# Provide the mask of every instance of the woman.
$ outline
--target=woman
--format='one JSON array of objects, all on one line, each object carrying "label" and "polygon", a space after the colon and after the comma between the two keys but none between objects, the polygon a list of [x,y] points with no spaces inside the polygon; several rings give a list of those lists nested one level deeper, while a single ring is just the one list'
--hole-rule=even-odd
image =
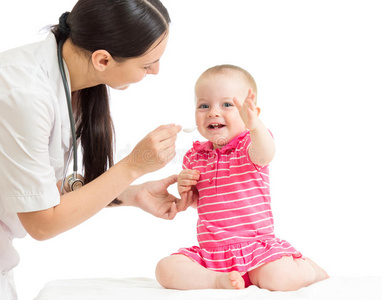
[{"label": "woman", "polygon": [[[175,156],[175,140],[181,126],[164,125],[157,128],[140,141],[130,154],[115,165],[113,163],[113,127],[110,115],[107,86],[117,89],[125,89],[132,83],[140,81],[148,74],[157,74],[159,70],[159,61],[166,47],[168,37],[170,17],[159,0],[79,0],[71,12],[63,14],[58,25],[54,26],[45,41],[14,49],[0,54],[0,228],[0,299],[15,299],[16,295],[11,270],[18,264],[19,258],[11,239],[24,237],[27,233],[37,240],[48,239],[76,226],[109,205],[136,206],[158,217],[173,219],[177,212],[189,205],[185,198],[180,201],[167,192],[167,188],[178,180],[176,175],[157,181],[131,186],[132,182],[143,175],[161,168]],[[82,145],[85,186],[68,193],[60,189],[65,167],[70,159],[71,140],[69,116],[64,87],[57,58],[57,50],[62,54],[63,65],[69,86],[76,128],[76,136]]]}]

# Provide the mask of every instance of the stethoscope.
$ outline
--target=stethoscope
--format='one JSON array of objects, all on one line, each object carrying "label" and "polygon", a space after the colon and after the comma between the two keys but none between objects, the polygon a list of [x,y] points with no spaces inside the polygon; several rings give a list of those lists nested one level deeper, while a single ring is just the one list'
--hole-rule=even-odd
[{"label": "stethoscope", "polygon": [[[58,45],[58,62],[63,84],[64,86],[66,97],[69,116],[70,122],[72,141],[72,145],[64,170],[62,179],[61,190],[62,195],[64,188],[66,192],[74,191],[78,189],[84,185],[84,180],[83,176],[77,173],[78,168],[77,161],[77,143],[73,113],[71,101],[71,95],[68,84],[64,69],[62,53],[62,49],[64,41],[60,41]],[[73,154],[73,173],[66,177],[70,160]]]}]

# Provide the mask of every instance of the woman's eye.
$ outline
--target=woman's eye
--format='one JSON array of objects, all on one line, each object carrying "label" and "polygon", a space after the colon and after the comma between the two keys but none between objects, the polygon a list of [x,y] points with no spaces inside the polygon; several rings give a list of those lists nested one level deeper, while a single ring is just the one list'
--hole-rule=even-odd
[{"label": "woman's eye", "polygon": [[146,66],[143,68],[147,71],[149,71],[151,67],[151,64],[150,66]]},{"label": "woman's eye", "polygon": [[230,107],[234,105],[232,104],[227,102],[223,104],[223,107]]}]

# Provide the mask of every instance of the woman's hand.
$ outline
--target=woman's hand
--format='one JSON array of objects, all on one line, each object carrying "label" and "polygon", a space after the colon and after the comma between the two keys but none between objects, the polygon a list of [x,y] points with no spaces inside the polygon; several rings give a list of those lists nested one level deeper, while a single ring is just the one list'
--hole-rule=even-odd
[{"label": "woman's hand", "polygon": [[163,125],[148,134],[137,144],[130,154],[121,161],[122,162],[127,164],[130,170],[134,170],[138,177],[143,175],[160,169],[175,157],[175,142],[177,137],[177,133],[181,130],[181,126],[172,124],[173,125]]},{"label": "woman's hand", "polygon": [[146,182],[140,185],[135,186],[136,190],[135,195],[135,200],[132,205],[136,206],[149,213],[157,217],[170,220],[174,218],[178,212],[183,211],[192,204],[192,199],[188,198],[179,199],[169,193],[168,190],[169,186],[177,182],[178,175],[172,175],[172,176],[165,178],[161,180],[153,181]]},{"label": "woman's hand", "polygon": [[181,199],[186,206],[185,207],[183,210],[187,209],[190,206],[194,208],[197,208],[198,204],[199,195],[197,190],[195,186],[192,186],[191,189],[186,192],[183,192],[181,195]]}]

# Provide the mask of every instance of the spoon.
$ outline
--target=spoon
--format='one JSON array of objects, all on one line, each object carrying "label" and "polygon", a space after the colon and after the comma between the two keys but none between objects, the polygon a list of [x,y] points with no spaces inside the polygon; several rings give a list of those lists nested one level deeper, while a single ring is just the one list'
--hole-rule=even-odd
[{"label": "spoon", "polygon": [[194,131],[196,128],[197,130],[197,126],[191,126],[193,127],[183,128],[182,131],[186,133],[190,133]]}]

